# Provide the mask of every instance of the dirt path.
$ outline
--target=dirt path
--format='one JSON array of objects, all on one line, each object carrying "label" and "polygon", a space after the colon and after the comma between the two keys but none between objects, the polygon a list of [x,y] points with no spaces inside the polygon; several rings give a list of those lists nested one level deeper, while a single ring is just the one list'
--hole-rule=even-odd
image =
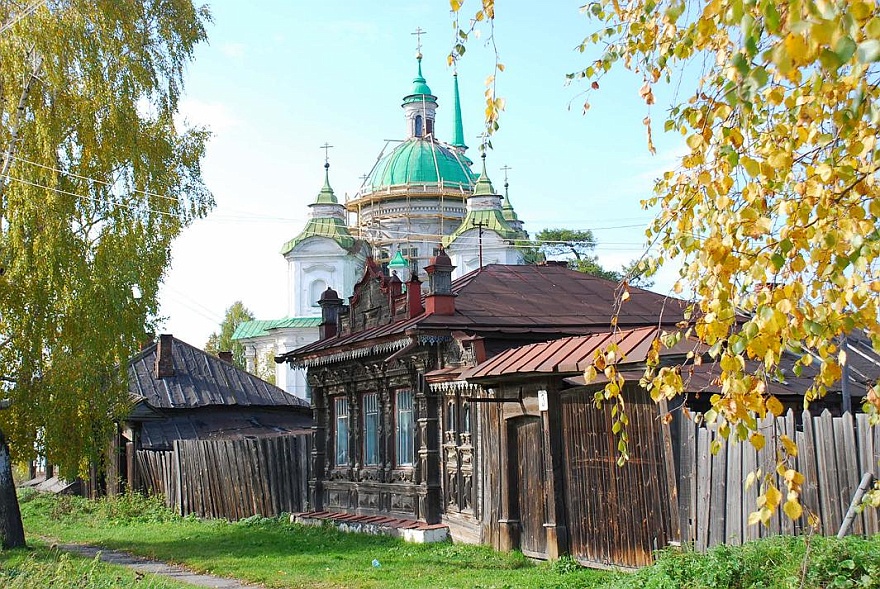
[{"label": "dirt path", "polygon": [[182,567],[133,555],[123,551],[113,550],[87,545],[58,543],[56,548],[90,558],[99,557],[101,561],[108,563],[127,567],[143,573],[147,573],[169,578],[179,582],[187,583],[199,587],[206,587],[218,589],[254,589],[261,586],[257,585],[246,584],[238,580],[193,572]]}]

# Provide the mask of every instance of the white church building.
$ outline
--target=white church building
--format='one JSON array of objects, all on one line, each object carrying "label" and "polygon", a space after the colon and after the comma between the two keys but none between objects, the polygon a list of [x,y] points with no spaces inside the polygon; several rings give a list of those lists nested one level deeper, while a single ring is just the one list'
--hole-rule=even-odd
[{"label": "white church building", "polygon": [[288,316],[282,319],[249,321],[240,325],[232,337],[244,345],[248,371],[265,375],[274,367],[276,385],[299,397],[310,399],[304,372],[274,362],[274,357],[317,340],[321,311],[317,303],[323,291],[330,287],[346,300],[363,273],[368,256],[405,282],[413,270],[423,275],[423,269],[442,246],[456,265],[454,278],[489,264],[525,264],[524,243],[529,239],[506,195],[497,194],[486,173],[484,153],[479,176],[472,170],[473,162],[466,156],[457,75],[454,79],[452,142],[447,143],[435,136],[438,102],[422,74],[422,54],[417,54],[417,76],[402,103],[407,137],[387,153],[382,153],[354,196],[340,204],[329,182],[329,163],[325,163],[325,184],[310,207],[310,218],[300,233],[281,247],[288,267]]}]

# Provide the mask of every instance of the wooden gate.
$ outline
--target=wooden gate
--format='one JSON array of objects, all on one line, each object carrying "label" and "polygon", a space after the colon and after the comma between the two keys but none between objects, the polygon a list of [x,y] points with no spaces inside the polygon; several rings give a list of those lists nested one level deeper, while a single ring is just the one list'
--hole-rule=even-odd
[{"label": "wooden gate", "polygon": [[512,519],[518,519],[520,523],[520,548],[525,555],[535,557],[546,558],[547,549],[546,540],[546,533],[544,529],[545,517],[543,446],[542,418],[533,416],[525,416],[512,419],[508,422],[510,481],[510,514]]},{"label": "wooden gate", "polygon": [[586,564],[625,567],[639,567],[651,564],[653,550],[667,546],[668,540],[677,540],[678,515],[675,506],[675,487],[668,484],[674,476],[671,449],[667,426],[661,424],[656,405],[635,391],[627,392],[627,412],[630,422],[628,427],[630,460],[622,467],[617,466],[617,437],[613,434],[610,407],[596,409],[593,405],[593,393],[569,393],[562,396],[563,445],[566,468],[564,477],[567,519],[572,555]]}]

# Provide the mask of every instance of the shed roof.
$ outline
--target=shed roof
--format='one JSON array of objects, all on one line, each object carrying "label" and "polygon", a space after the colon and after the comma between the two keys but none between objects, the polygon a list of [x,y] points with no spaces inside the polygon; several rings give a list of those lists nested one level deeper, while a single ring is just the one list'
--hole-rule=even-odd
[{"label": "shed roof", "polygon": [[165,419],[145,421],[141,428],[141,448],[148,450],[167,450],[173,448],[174,440],[200,440],[261,438],[299,433],[310,433],[313,422],[311,415],[304,412],[300,414],[293,414],[289,411],[260,408],[244,412],[229,408],[225,410],[210,409],[197,415],[189,411],[182,413],[172,411]]},{"label": "shed roof", "polygon": [[310,407],[309,403],[237,367],[180,340],[172,337],[173,376],[157,378],[155,371],[157,343],[150,345],[129,361],[129,392],[135,399],[141,400],[153,408],[166,409],[215,406]]}]

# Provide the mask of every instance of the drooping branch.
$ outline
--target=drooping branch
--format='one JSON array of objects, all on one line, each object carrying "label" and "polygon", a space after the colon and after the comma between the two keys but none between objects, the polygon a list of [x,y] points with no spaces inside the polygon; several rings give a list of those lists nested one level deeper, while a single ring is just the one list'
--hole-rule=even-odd
[{"label": "drooping branch", "polygon": [[32,66],[30,71],[26,76],[10,128],[10,139],[3,156],[2,168],[0,168],[0,223],[5,215],[5,192],[8,180],[8,176],[20,139],[20,130],[25,117],[25,108],[34,82],[37,78],[42,66],[42,57],[36,54],[33,47],[27,52],[27,58],[32,60]]}]

